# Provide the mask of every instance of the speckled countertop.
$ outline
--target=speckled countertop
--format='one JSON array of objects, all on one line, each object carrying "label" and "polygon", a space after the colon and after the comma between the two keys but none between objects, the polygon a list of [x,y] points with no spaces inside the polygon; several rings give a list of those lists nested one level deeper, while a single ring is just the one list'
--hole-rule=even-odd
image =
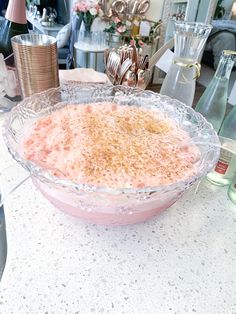
[{"label": "speckled countertop", "polygon": [[[92,313],[143,314],[188,313],[227,314],[236,313],[236,206],[227,199],[226,188],[218,188],[202,180],[196,194],[196,186],[187,192],[184,197],[173,206],[151,221],[137,225],[121,227],[107,227],[88,224],[55,209],[36,189],[29,180],[5,200],[5,209],[8,243],[8,255],[6,267],[0,286],[0,314],[29,314],[44,313],[50,314],[79,313],[83,314]],[[18,181],[26,175],[25,171],[11,159],[1,139],[0,144],[0,159],[1,187],[3,194]],[[0,119],[2,123],[3,115]]]}]

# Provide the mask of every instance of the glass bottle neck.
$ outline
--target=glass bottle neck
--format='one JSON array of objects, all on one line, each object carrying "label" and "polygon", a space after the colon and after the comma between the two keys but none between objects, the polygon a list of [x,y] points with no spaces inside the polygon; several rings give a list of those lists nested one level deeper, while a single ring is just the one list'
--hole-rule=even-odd
[{"label": "glass bottle neck", "polygon": [[228,56],[223,56],[221,58],[216,71],[215,73],[215,77],[218,78],[224,78],[229,79],[235,61],[231,58]]},{"label": "glass bottle neck", "polygon": [[5,16],[6,19],[12,22],[19,24],[26,24],[27,22],[26,17],[26,13],[25,0],[9,0],[8,6],[7,9]]},{"label": "glass bottle neck", "polygon": [[[225,119],[222,126],[223,129],[223,126],[228,124],[230,120],[231,121],[234,120],[236,124],[236,105],[234,105],[234,106],[228,114]],[[236,128],[236,125],[235,126]]]}]

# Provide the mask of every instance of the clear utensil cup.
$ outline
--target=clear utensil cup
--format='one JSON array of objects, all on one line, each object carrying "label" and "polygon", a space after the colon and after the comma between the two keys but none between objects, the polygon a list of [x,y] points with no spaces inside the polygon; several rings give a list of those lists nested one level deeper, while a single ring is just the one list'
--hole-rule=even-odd
[{"label": "clear utensil cup", "polygon": [[15,36],[11,39],[19,82],[22,95],[23,98],[30,96],[35,93],[39,92],[55,87],[59,87],[58,63],[56,39],[51,36],[40,34],[24,34]]}]

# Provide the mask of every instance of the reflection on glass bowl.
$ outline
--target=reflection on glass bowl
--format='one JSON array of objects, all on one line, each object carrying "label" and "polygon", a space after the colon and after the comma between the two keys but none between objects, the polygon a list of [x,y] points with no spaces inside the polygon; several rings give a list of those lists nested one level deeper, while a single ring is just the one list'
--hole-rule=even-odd
[{"label": "reflection on glass bowl", "polygon": [[[103,224],[122,225],[135,223],[144,221],[156,215],[176,202],[192,184],[212,170],[219,156],[219,139],[212,127],[200,114],[176,100],[148,91],[144,91],[123,86],[93,85],[95,84],[80,85],[72,83],[31,96],[23,100],[11,113],[5,124],[4,137],[6,144],[13,158],[31,173],[33,182],[45,197],[58,208],[68,213],[94,223]],[[100,101],[111,101],[120,105],[137,106],[143,108],[156,108],[172,119],[184,130],[189,134],[192,143],[198,147],[201,155],[197,163],[197,173],[189,177],[170,184],[137,188],[113,188],[84,184],[79,184],[66,179],[53,176],[51,170],[24,159],[21,147],[22,140],[29,125],[39,118],[58,110],[56,104],[61,103],[60,107],[66,106],[69,102],[80,106],[86,103],[102,102]]]}]

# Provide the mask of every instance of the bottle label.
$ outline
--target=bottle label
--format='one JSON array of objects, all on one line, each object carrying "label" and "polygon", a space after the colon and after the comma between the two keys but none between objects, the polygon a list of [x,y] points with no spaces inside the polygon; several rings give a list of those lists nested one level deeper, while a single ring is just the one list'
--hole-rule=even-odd
[{"label": "bottle label", "polygon": [[229,178],[233,178],[234,175],[236,170],[235,159],[235,155],[233,154],[234,150],[236,153],[236,142],[230,139],[222,137],[220,137],[221,142],[222,146],[219,160],[215,168],[216,172]]},{"label": "bottle label", "polygon": [[217,164],[215,170],[217,172],[221,174],[225,174],[228,168],[229,164],[226,160],[221,161],[221,159],[220,159]]}]

